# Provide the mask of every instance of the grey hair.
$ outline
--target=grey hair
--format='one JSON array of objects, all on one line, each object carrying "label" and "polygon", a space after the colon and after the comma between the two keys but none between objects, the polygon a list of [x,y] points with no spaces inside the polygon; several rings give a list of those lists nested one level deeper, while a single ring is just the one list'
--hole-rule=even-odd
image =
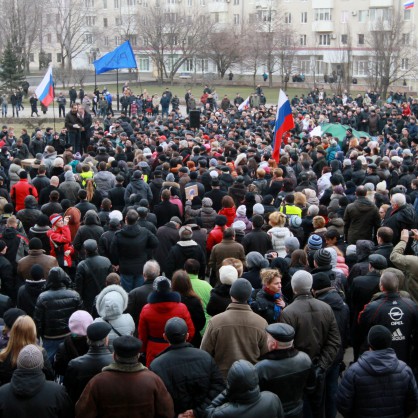
[{"label": "grey hair", "polygon": [[145,280],[153,281],[156,277],[160,276],[160,267],[159,263],[155,260],[150,260],[145,263],[145,264],[143,268],[143,276],[147,279]]},{"label": "grey hair", "polygon": [[397,193],[392,196],[391,201],[392,201],[397,204],[395,205],[402,206],[406,204],[406,196],[401,193]]}]

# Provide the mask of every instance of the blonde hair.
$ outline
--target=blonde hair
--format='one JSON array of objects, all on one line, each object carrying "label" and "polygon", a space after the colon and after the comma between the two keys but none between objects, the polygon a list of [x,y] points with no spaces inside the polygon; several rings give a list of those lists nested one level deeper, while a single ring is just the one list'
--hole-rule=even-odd
[{"label": "blonde hair", "polygon": [[92,200],[94,195],[95,189],[94,179],[86,179],[86,184],[85,189],[87,193],[87,199],[90,203]]},{"label": "blonde hair", "polygon": [[260,271],[260,277],[263,285],[267,286],[268,285],[277,277],[278,277],[282,278],[281,273],[276,269],[265,268]]},{"label": "blonde hair", "polygon": [[274,212],[272,212],[269,216],[269,224],[274,227],[276,226],[279,227],[284,227],[284,226],[286,222],[286,215],[283,214],[283,213],[276,211]]},{"label": "blonde hair", "polygon": [[230,257],[225,259],[222,261],[222,266],[227,266],[229,265],[234,266],[238,273],[238,277],[241,277],[243,273],[243,264],[241,260],[234,258]]},{"label": "blonde hair", "polygon": [[307,202],[306,195],[301,192],[295,192],[294,195],[294,204],[297,206],[301,207],[305,207]]},{"label": "blonde hair", "polygon": [[35,323],[31,317],[27,315],[25,315],[17,318],[11,330],[10,335],[9,341],[5,349],[0,352],[0,362],[4,362],[8,358],[10,358],[10,362],[13,368],[16,367],[17,362],[17,358],[22,348],[30,344],[34,344],[37,345],[37,341],[36,339],[37,335]]},{"label": "blonde hair", "polygon": [[319,228],[323,228],[324,227],[326,222],[325,221],[324,217],[320,216],[315,216],[312,222],[315,229]]}]

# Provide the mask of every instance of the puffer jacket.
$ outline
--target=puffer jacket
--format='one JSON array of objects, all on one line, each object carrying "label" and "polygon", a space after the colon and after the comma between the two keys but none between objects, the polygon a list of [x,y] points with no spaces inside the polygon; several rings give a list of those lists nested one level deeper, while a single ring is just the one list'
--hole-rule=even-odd
[{"label": "puffer jacket", "polygon": [[294,235],[292,233],[288,228],[284,227],[274,227],[267,231],[267,232],[271,237],[273,250],[277,252],[278,253],[278,257],[282,257],[283,259],[286,255],[286,252],[284,242],[286,238],[291,237]]},{"label": "puffer jacket", "polygon": [[345,373],[337,391],[337,410],[345,417],[368,418],[376,417],[395,418],[408,416],[417,408],[418,398],[417,386],[411,369],[402,361],[398,360],[393,348],[366,352]]},{"label": "puffer jacket", "polygon": [[226,227],[230,227],[234,221],[234,220],[236,216],[236,211],[235,207],[231,207],[233,208],[223,208],[217,213],[220,215],[222,215],[226,216],[227,220]]},{"label": "puffer jacket", "polygon": [[70,331],[68,327],[68,322],[71,315],[76,311],[82,308],[82,301],[80,296],[76,291],[69,289],[71,281],[67,274],[59,267],[55,267],[50,270],[46,285],[46,290],[39,295],[36,305],[34,315],[34,319],[38,332],[40,336],[51,339],[60,339],[70,335]]},{"label": "puffer jacket", "polygon": [[93,210],[88,210],[84,217],[84,225],[79,228],[73,242],[74,248],[79,251],[81,251],[84,242],[89,239],[93,239],[98,243],[101,236],[104,232],[104,230],[101,224],[98,214]]},{"label": "puffer jacket", "polygon": [[215,221],[217,214],[215,210],[211,207],[204,207],[197,209],[192,209],[190,203],[186,202],[185,209],[185,219],[187,220],[191,218],[198,217],[202,220],[202,227],[210,231],[215,225]]},{"label": "puffer jacket", "polygon": [[252,418],[263,417],[280,418],[284,417],[283,407],[277,395],[267,391],[260,392],[258,375],[254,366],[246,360],[239,360],[234,363],[228,372],[227,383],[227,389],[217,396],[206,410],[207,418],[226,418],[239,417]]},{"label": "puffer jacket", "polygon": [[245,233],[247,233],[251,232],[253,226],[251,221],[245,215],[243,216],[237,214],[237,215],[234,220],[234,222],[240,221],[244,222],[245,226]]},{"label": "puffer jacket", "polygon": [[133,335],[135,328],[135,324],[130,314],[122,313],[126,310],[128,302],[128,295],[122,287],[118,285],[110,285],[103,289],[98,296],[96,302],[96,308],[100,318],[96,318],[94,322],[107,322],[111,325],[112,329],[109,334],[109,347],[113,352],[113,340],[122,335]]},{"label": "puffer jacket", "polygon": [[42,213],[38,208],[38,203],[35,197],[31,195],[27,195],[24,200],[24,204],[25,208],[18,211],[16,216],[21,222],[27,234],[30,228],[36,224],[37,220]]}]

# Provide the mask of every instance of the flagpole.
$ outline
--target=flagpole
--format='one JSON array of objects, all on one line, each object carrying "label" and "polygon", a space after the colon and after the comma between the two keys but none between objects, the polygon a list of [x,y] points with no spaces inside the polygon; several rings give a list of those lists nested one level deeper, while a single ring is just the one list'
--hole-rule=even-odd
[{"label": "flagpole", "polygon": [[119,113],[119,80],[118,73],[119,75],[119,71],[117,68],[117,96],[116,94],[117,102],[117,110]]}]

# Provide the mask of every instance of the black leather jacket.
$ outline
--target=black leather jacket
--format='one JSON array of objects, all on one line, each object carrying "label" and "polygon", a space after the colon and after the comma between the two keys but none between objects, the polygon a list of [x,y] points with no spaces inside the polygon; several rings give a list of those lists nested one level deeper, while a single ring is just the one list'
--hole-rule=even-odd
[{"label": "black leather jacket", "polygon": [[59,267],[55,267],[50,270],[46,286],[46,290],[39,295],[36,305],[34,315],[34,320],[38,331],[38,335],[47,338],[63,338],[70,334],[68,323],[70,316],[76,311],[82,308],[82,301],[80,295],[75,291],[67,288],[71,283],[69,278],[63,270]]}]

